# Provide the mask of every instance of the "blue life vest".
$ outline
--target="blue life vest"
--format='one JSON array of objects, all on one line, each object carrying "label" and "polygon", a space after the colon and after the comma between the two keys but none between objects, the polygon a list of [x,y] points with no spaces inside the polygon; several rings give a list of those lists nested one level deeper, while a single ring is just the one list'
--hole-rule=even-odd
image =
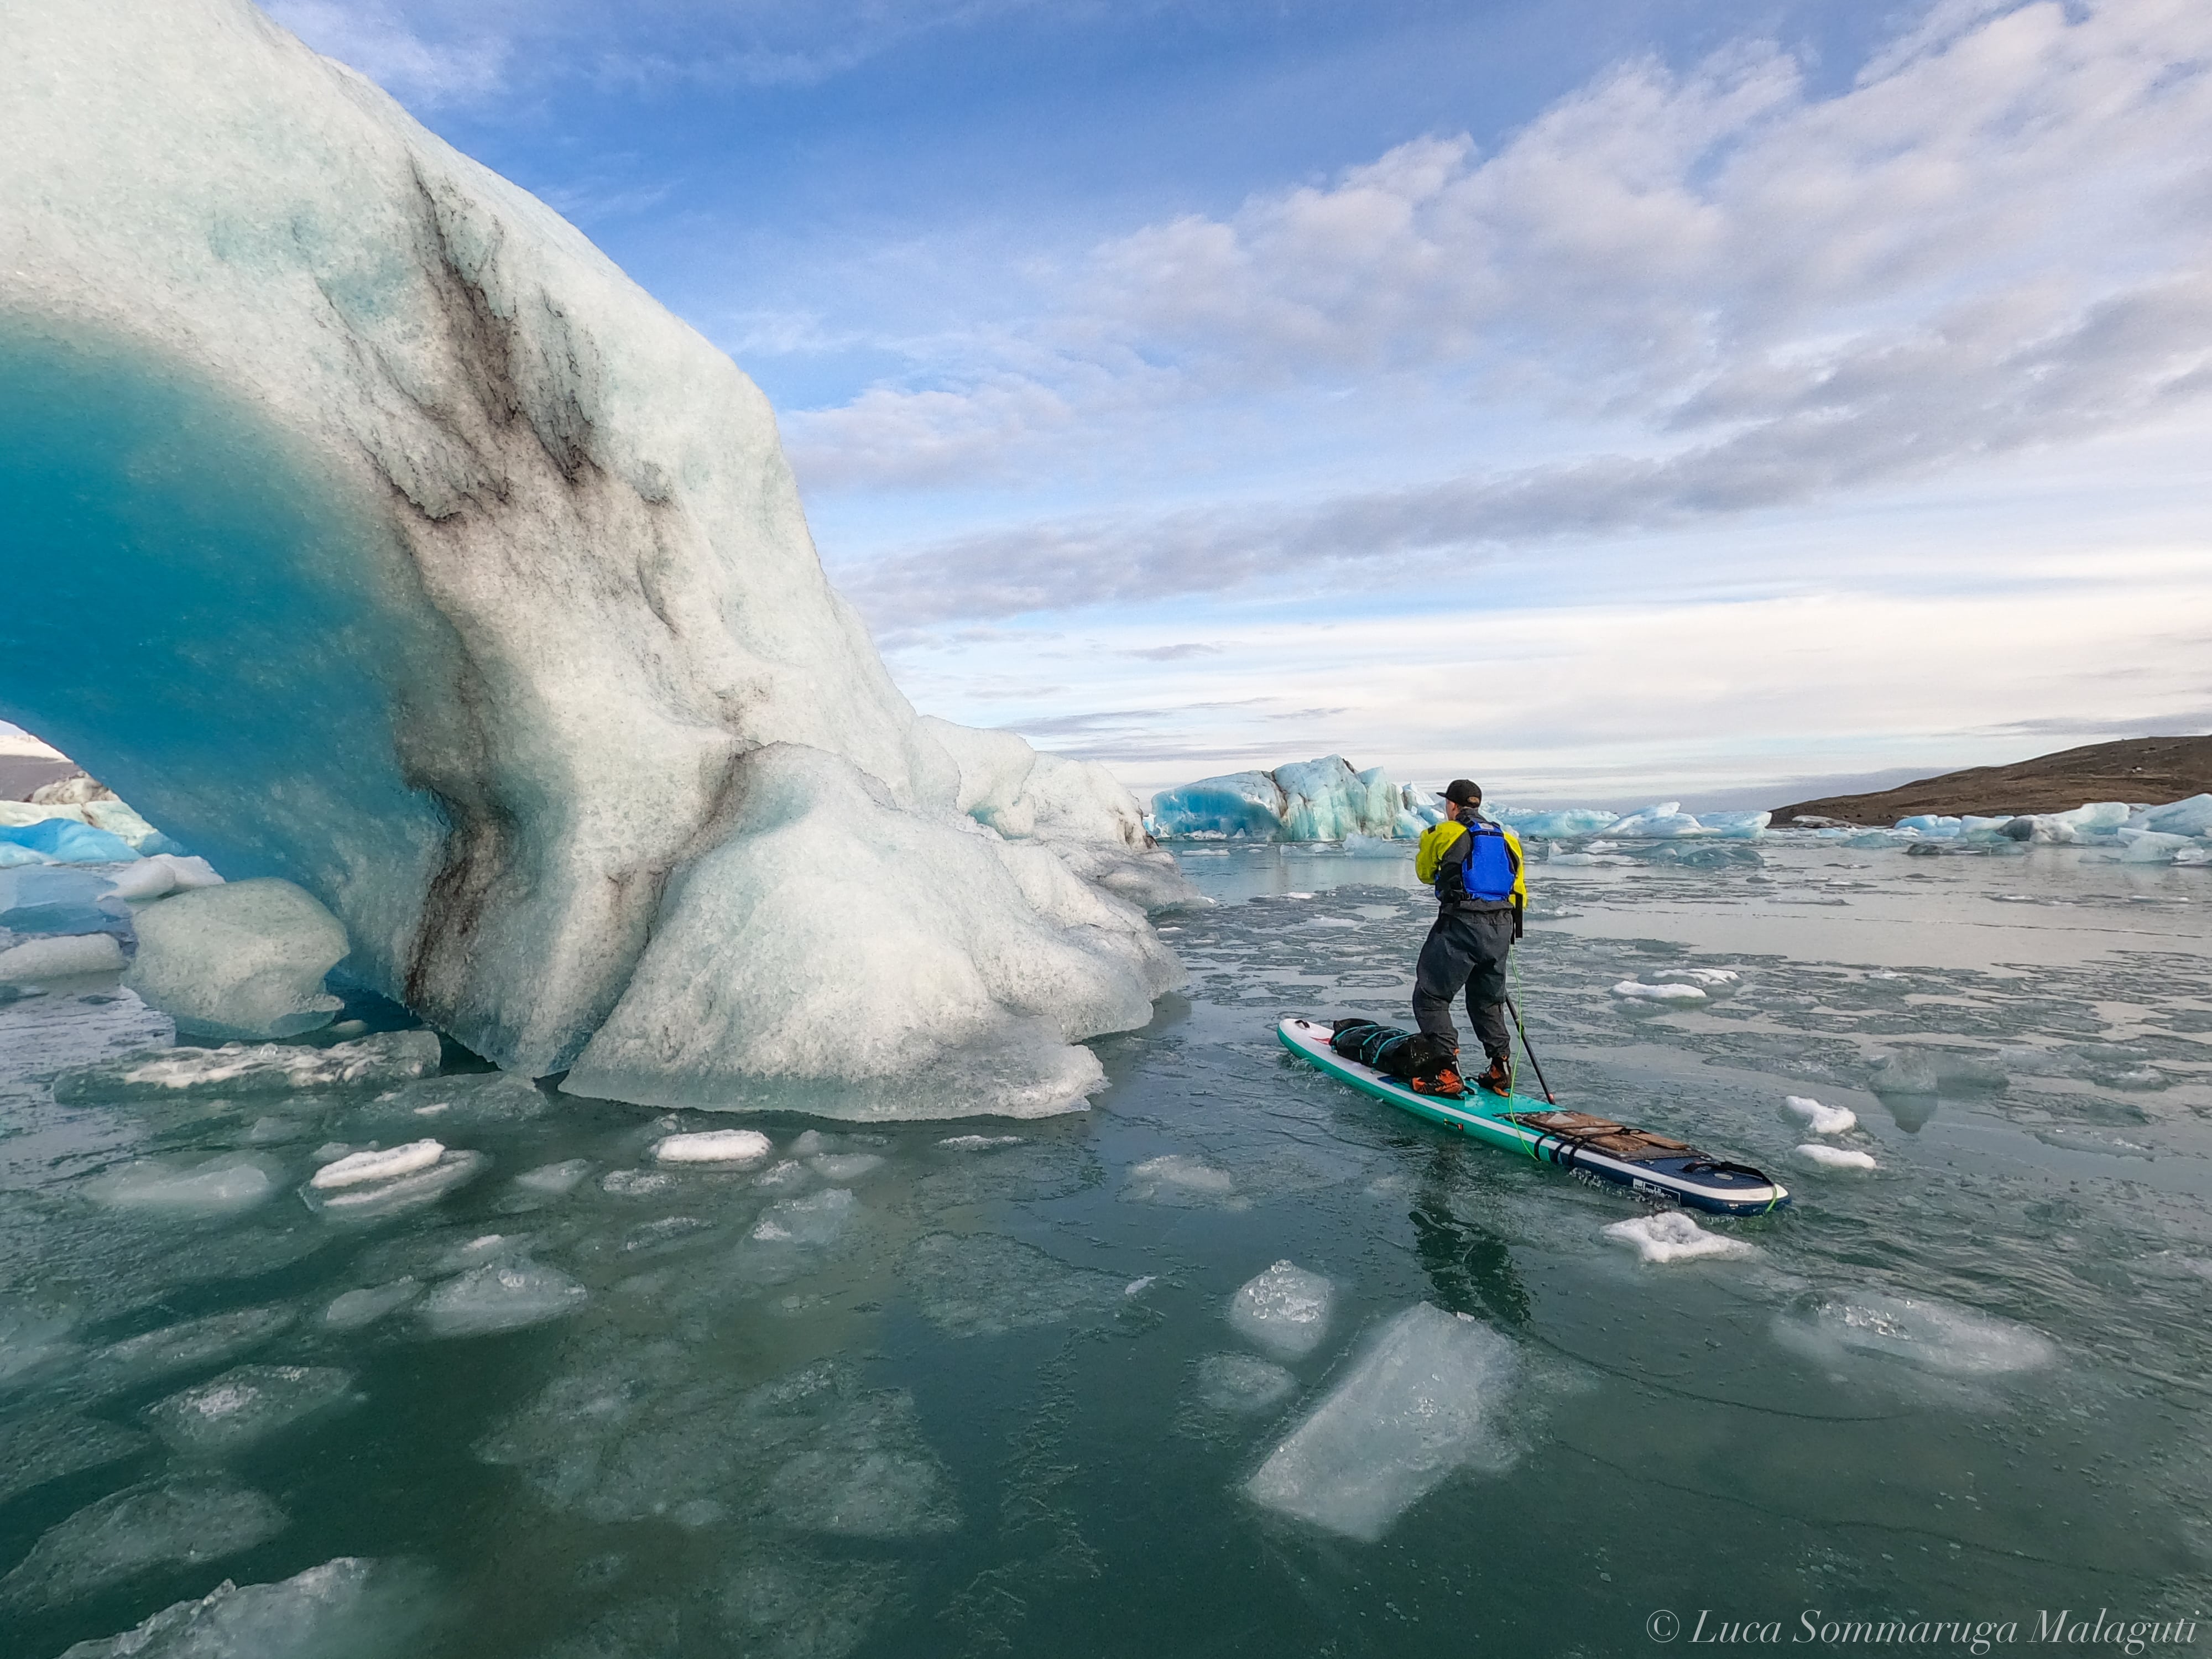
[{"label": "blue life vest", "polygon": [[1448,860],[1438,870],[1434,885],[1440,902],[1513,902],[1517,872],[1513,854],[1499,826],[1483,818],[1466,825],[1468,846],[1464,857]]}]

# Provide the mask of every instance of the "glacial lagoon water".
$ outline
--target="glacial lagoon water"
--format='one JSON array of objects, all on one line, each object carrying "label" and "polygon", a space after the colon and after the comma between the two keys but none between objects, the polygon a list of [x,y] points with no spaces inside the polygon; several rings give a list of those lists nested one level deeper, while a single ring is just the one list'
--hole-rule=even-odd
[{"label": "glacial lagoon water", "polygon": [[[361,1656],[1628,1654],[1692,1644],[1697,1621],[1978,1620],[2201,1617],[2212,1592],[2212,872],[2122,865],[2063,847],[1966,857],[1776,844],[1659,847],[1536,867],[1518,994],[1559,1097],[1783,1173],[1792,1208],[1702,1231],[1748,1248],[1659,1261],[1633,1205],[1391,1114],[1282,1056],[1273,1022],[1291,1011],[1399,1015],[1430,904],[1399,852],[1199,848],[1184,865],[1218,905],[1167,920],[1194,981],[1145,1030],[1098,1043],[1112,1085],[1083,1116],[869,1129],[571,1102],[465,1070],[385,1092],[58,1103],[39,1076],[166,1037],[162,1019],[96,982],[0,1006],[0,1650],[46,1656],[158,1620],[143,1651]],[[473,1155],[454,1176],[379,1205],[311,1205],[310,1175],[343,1153],[431,1140]],[[656,1161],[663,1137],[736,1126],[766,1130],[772,1149],[744,1164]],[[1703,989],[1671,1002],[1615,993],[1628,983]],[[1870,1156],[1872,1170],[1815,1162],[1803,1145]]]}]

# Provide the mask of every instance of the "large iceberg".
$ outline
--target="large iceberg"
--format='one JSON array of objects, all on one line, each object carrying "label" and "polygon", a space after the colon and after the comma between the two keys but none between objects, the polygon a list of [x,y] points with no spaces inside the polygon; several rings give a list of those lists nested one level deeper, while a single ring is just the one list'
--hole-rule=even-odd
[{"label": "large iceberg", "polygon": [[742,373],[540,202],[448,148],[358,74],[321,58],[241,0],[124,0],[21,11],[1,65],[0,495],[12,527],[0,550],[0,713],[56,744],[234,879],[279,877],[312,892],[348,930],[346,970],[507,1067],[633,1099],[730,1105],[801,1084],[856,1114],[910,1109],[915,1079],[940,1108],[977,1112],[1069,1106],[1098,1074],[1074,1039],[1139,1024],[1179,971],[1141,913],[1189,892],[1148,846],[1137,805],[1103,771],[917,718],[819,566],[766,399]]}]

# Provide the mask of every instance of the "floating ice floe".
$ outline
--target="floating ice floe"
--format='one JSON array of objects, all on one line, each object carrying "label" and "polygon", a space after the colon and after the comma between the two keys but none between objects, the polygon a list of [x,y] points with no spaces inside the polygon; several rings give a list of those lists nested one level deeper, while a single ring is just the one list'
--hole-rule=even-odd
[{"label": "floating ice floe", "polygon": [[1707,1001],[1707,991],[1695,985],[1678,982],[1647,984],[1634,981],[1616,982],[1611,988],[1612,994],[1627,1000],[1661,1003],[1689,1003]]},{"label": "floating ice floe", "polygon": [[1870,1171],[1879,1167],[1873,1155],[1862,1150],[1832,1146],[1824,1144],[1808,1142],[1794,1147],[1794,1155],[1802,1162],[1810,1166],[1833,1170]]},{"label": "floating ice floe", "polygon": [[743,1165],[757,1163],[770,1155],[773,1149],[769,1137],[757,1131],[739,1129],[672,1134],[656,1142],[652,1150],[654,1159],[662,1164]]},{"label": "floating ice floe", "polygon": [[1472,1319],[1421,1304],[1395,1316],[1382,1328],[1357,1364],[1267,1457],[1244,1487],[1254,1501],[1303,1522],[1363,1541],[1376,1541],[1404,1511],[1460,1468],[1504,1460],[1497,1419],[1502,1399],[1518,1370],[1510,1341]]},{"label": "floating ice floe", "polygon": [[1241,1206],[1233,1177],[1226,1171],[1184,1154],[1166,1154],[1140,1162],[1128,1170],[1124,1195],[1133,1200],[1174,1206],[1191,1206],[1217,1204],[1235,1207]]},{"label": "floating ice floe", "polygon": [[899,1264],[900,1279],[913,1291],[923,1316],[945,1334],[957,1337],[991,1336],[1102,1315],[1115,1310],[1132,1289],[1108,1274],[1072,1267],[1030,1244],[995,1233],[962,1235],[938,1232],[921,1239],[905,1253]]},{"label": "floating ice floe", "polygon": [[514,1184],[516,1188],[532,1194],[549,1198],[564,1195],[575,1188],[589,1173],[590,1162],[582,1158],[572,1158],[536,1167],[514,1176]]},{"label": "floating ice floe", "polygon": [[1655,981],[1685,983],[1697,987],[1711,995],[1739,983],[1741,976],[1736,970],[1704,967],[1660,969],[1651,975]]},{"label": "floating ice floe", "polygon": [[91,933],[34,938],[0,951],[0,984],[40,984],[52,981],[118,972],[127,962],[120,943],[111,933]]},{"label": "floating ice floe", "polygon": [[181,1476],[144,1483],[118,1492],[70,1516],[43,1534],[24,1559],[0,1583],[0,1603],[39,1607],[61,1605],[161,1568],[210,1563],[241,1553],[276,1535],[289,1522],[284,1512],[268,1497],[216,1477]]},{"label": "floating ice floe", "polygon": [[138,947],[123,981],[150,1006],[171,1015],[186,1035],[250,1040],[292,1037],[328,1024],[343,1005],[324,989],[325,976],[349,951],[346,931],[335,917],[308,893],[289,881],[257,879],[199,887],[143,908],[134,917]]},{"label": "floating ice floe", "polygon": [[2057,1358],[2057,1349],[2045,1336],[2027,1327],[1935,1300],[1870,1290],[1807,1297],[1795,1308],[1777,1316],[1773,1331],[1784,1346],[1832,1364],[1850,1354],[1865,1355],[1933,1372],[1961,1376],[1993,1376],[2048,1367]]},{"label": "floating ice floe", "polygon": [[1754,1248],[1745,1241],[1707,1232],[1691,1217],[1680,1210],[1668,1210],[1609,1224],[1600,1230],[1606,1238],[1635,1249],[1644,1263],[1654,1264],[1750,1255]]},{"label": "floating ice floe", "polygon": [[258,1364],[241,1366],[166,1398],[147,1409],[144,1419],[171,1447],[196,1456],[221,1456],[354,1400],[351,1374],[337,1368]]},{"label": "floating ice floe", "polygon": [[203,1598],[179,1601],[114,1638],[78,1643],[67,1650],[64,1659],[389,1659],[420,1650],[422,1635],[437,1607],[426,1576],[418,1570],[343,1556],[280,1582],[240,1587],[228,1578]]},{"label": "floating ice floe", "polygon": [[1283,1366],[1250,1354],[1224,1352],[1209,1355],[1199,1362],[1195,1370],[1196,1395],[1200,1405],[1212,1411],[1235,1415],[1255,1414],[1279,1403],[1296,1389],[1297,1379]]},{"label": "floating ice floe", "polygon": [[416,1306],[416,1318],[428,1334],[440,1337],[474,1336],[518,1329],[567,1316],[579,1310],[589,1295],[585,1287],[558,1270],[527,1261],[494,1263],[469,1271],[432,1289]]},{"label": "floating ice floe", "polygon": [[105,1173],[85,1184],[87,1195],[106,1208],[196,1216],[236,1214],[257,1207],[273,1194],[278,1184],[276,1170],[267,1160],[250,1155],[226,1154],[194,1163],[163,1159],[139,1161]]},{"label": "floating ice floe", "polygon": [[1810,1097],[1787,1096],[1783,1103],[1787,1110],[1802,1120],[1809,1132],[1820,1135],[1841,1135],[1856,1127],[1856,1115],[1848,1109],[1827,1106]]},{"label": "floating ice floe", "polygon": [[94,1373],[110,1375],[120,1382],[140,1382],[179,1370],[216,1364],[250,1350],[293,1325],[298,1316],[293,1309],[278,1304],[230,1311],[173,1324],[112,1343],[93,1357]]},{"label": "floating ice floe", "polygon": [[310,1178],[309,1186],[321,1192],[383,1182],[416,1173],[438,1163],[447,1152],[443,1144],[433,1139],[424,1139],[389,1149],[352,1152],[323,1166]]},{"label": "floating ice floe", "polygon": [[943,1138],[936,1143],[947,1150],[967,1152],[986,1151],[1005,1146],[1024,1144],[1025,1138],[1021,1136],[969,1134]]},{"label": "floating ice floe", "polygon": [[409,1275],[380,1285],[356,1289],[342,1293],[329,1304],[323,1315],[324,1324],[335,1330],[351,1330],[364,1328],[409,1306],[422,1294],[422,1287],[418,1279]]},{"label": "floating ice floe", "polygon": [[819,1363],[765,1383],[746,1384],[678,1344],[626,1341],[604,1361],[555,1380],[479,1443],[476,1454],[486,1462],[516,1467],[545,1502],[603,1524],[662,1518],[686,1527],[741,1519],[773,1532],[878,1540],[925,1538],[955,1529],[960,1518],[951,1479],[921,1434],[913,1400],[903,1391],[865,1388],[850,1365]]},{"label": "floating ice floe", "polygon": [[420,1077],[439,1066],[442,1051],[436,1034],[424,1030],[380,1034],[321,1048],[276,1043],[254,1046],[228,1044],[218,1048],[179,1048],[151,1051],[98,1066],[62,1073],[53,1082],[56,1098],[64,1102],[185,1096],[230,1096],[386,1087]]},{"label": "floating ice floe", "polygon": [[[398,1150],[409,1152],[410,1166],[398,1173],[349,1180],[336,1188],[317,1188],[312,1182],[301,1191],[309,1207],[331,1218],[356,1221],[376,1218],[428,1204],[476,1178],[489,1162],[483,1152],[442,1148],[428,1163],[413,1162],[422,1157],[422,1142]],[[380,1161],[392,1154],[372,1152],[350,1156]]]},{"label": "floating ice floe", "polygon": [[1281,1358],[1299,1358],[1312,1352],[1326,1334],[1334,1297],[1331,1281],[1285,1260],[1277,1261],[1243,1285],[1231,1298],[1228,1312],[1229,1323],[1241,1336]]}]

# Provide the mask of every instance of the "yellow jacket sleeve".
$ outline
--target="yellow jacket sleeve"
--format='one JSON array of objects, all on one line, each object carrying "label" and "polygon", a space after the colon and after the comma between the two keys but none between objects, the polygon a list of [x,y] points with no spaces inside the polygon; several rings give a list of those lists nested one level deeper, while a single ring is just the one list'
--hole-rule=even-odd
[{"label": "yellow jacket sleeve", "polygon": [[1508,828],[1503,830],[1503,836],[1511,853],[1515,869],[1514,899],[1517,909],[1525,909],[1526,896],[1525,871],[1525,859],[1521,844],[1515,831]]},{"label": "yellow jacket sleeve", "polygon": [[1418,846],[1415,866],[1417,878],[1425,884],[1433,883],[1443,855],[1458,838],[1465,834],[1464,827],[1455,820],[1445,819],[1430,827],[1423,835]]}]

